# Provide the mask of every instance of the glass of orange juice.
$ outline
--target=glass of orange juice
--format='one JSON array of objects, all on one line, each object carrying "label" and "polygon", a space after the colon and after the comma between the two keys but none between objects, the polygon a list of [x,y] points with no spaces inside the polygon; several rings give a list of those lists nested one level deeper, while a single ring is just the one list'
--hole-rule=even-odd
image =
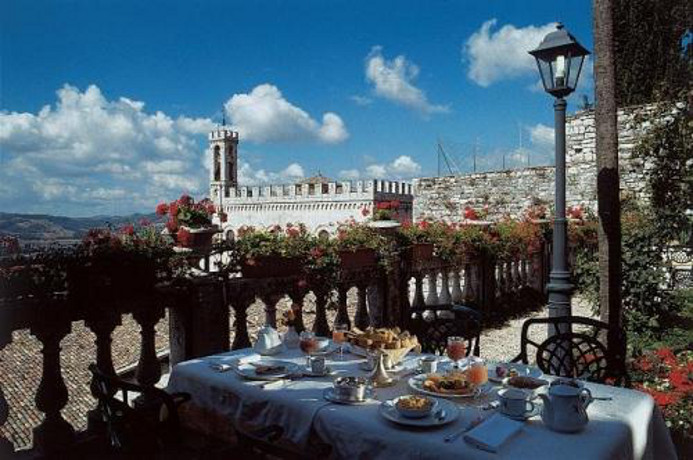
[{"label": "glass of orange juice", "polygon": [[470,366],[468,372],[468,378],[471,383],[478,385],[484,384],[488,382],[488,368],[486,362],[481,358],[475,357],[471,359]]},{"label": "glass of orange juice", "polygon": [[337,360],[341,361],[344,360],[343,349],[344,349],[343,345],[346,340],[346,333],[348,330],[348,324],[336,324],[334,328],[332,336],[332,340],[339,345],[338,349],[339,353]]},{"label": "glass of orange juice", "polygon": [[459,361],[465,357],[466,353],[466,346],[465,339],[461,337],[452,336],[447,338],[447,354],[449,358],[454,362],[453,366],[456,370],[460,368]]}]

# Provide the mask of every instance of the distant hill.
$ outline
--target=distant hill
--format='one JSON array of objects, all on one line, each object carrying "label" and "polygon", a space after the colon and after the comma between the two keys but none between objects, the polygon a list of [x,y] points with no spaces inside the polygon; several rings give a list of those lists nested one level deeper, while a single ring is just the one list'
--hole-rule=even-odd
[{"label": "distant hill", "polygon": [[36,214],[17,214],[0,212],[0,236],[7,235],[18,237],[23,242],[40,242],[77,240],[82,238],[90,228],[111,226],[118,228],[127,223],[136,223],[144,219],[156,222],[161,219],[154,214],[134,214],[126,216],[99,216],[79,218]]}]

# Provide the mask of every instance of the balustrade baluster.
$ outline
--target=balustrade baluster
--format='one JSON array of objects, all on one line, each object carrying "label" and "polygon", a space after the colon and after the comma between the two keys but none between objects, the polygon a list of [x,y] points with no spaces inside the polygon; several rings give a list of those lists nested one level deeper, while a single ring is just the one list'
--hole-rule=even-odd
[{"label": "balustrade baluster", "polygon": [[428,292],[424,303],[428,306],[434,306],[439,304],[439,300],[437,290],[437,280],[438,276],[437,271],[430,271],[427,277]]},{"label": "balustrade baluster", "polygon": [[55,306],[45,306],[46,312],[42,311],[40,320],[31,328],[31,332],[43,345],[42,351],[43,359],[41,381],[35,397],[36,407],[45,414],[45,418],[40,425],[33,430],[34,436],[34,446],[40,451],[49,455],[60,452],[73,444],[75,437],[74,428],[61,416],[61,410],[66,404],[68,400],[68,392],[61,373],[60,352],[60,341],[71,332],[71,323],[68,316],[59,310],[68,309],[65,305],[60,304]]},{"label": "balustrade baluster", "polygon": [[330,292],[322,289],[318,289],[314,291],[316,306],[316,315],[312,330],[319,336],[326,337],[330,335],[330,330],[326,314],[326,305],[329,298]]},{"label": "balustrade baluster", "polygon": [[[155,342],[155,326],[164,316],[165,310],[157,305],[149,304],[135,310],[133,313],[134,318],[140,326],[141,344],[140,356],[136,370],[135,377],[137,382],[142,385],[152,387],[156,385],[161,377],[161,366],[157,357]],[[136,402],[138,404],[147,404],[148,398],[142,394]]]},{"label": "balustrade baluster", "polygon": [[520,272],[519,268],[521,260],[519,257],[514,259],[512,264],[513,282],[513,286],[515,291],[519,291],[522,285],[522,282],[520,276]]},{"label": "balustrade baluster", "polygon": [[304,298],[306,293],[303,289],[296,288],[289,290],[288,295],[292,302],[292,307],[295,306],[299,307],[294,310],[296,314],[295,327],[296,331],[299,333],[305,330],[305,327],[303,319],[303,310]]},{"label": "balustrade baluster", "polygon": [[463,275],[464,277],[464,281],[462,293],[462,298],[465,303],[471,303],[474,299],[473,284],[473,280],[472,265],[468,263],[464,267],[464,271]]},{"label": "balustrade baluster", "polygon": [[452,298],[450,293],[449,284],[449,273],[447,269],[444,269],[441,273],[441,291],[439,297],[439,304],[444,305],[448,305],[452,302]]},{"label": "balustrade baluster", "polygon": [[505,287],[504,272],[502,268],[503,263],[499,261],[494,265],[494,270],[496,282],[496,297],[501,296],[505,291]]},{"label": "balustrade baluster", "polygon": [[[12,333],[9,318],[6,318],[2,311],[0,311],[0,351],[12,341]],[[9,416],[9,406],[5,398],[1,383],[0,385],[0,427],[2,427],[6,422]],[[9,458],[14,450],[12,443],[0,434],[0,458]]]},{"label": "balustrade baluster", "polygon": [[513,292],[515,288],[513,275],[512,271],[512,267],[513,261],[511,258],[510,260],[506,261],[504,265],[506,285],[506,292],[508,293]]},{"label": "balustrade baluster", "polygon": [[525,257],[521,259],[520,267],[520,271],[521,287],[525,287],[528,286],[528,271],[527,269],[528,261],[526,257]]},{"label": "balustrade baluster", "polygon": [[420,272],[418,272],[414,275],[415,279],[415,289],[414,298],[412,303],[412,307],[416,309],[424,308],[425,302],[423,288],[423,279],[424,275]]},{"label": "balustrade baluster", "polygon": [[462,302],[463,298],[463,293],[460,285],[461,281],[460,274],[460,269],[457,267],[455,267],[452,272],[451,283],[452,284],[451,289],[451,297],[452,303],[458,304]]},{"label": "balustrade baluster", "polygon": [[337,290],[338,296],[338,307],[337,314],[335,320],[335,324],[345,324],[351,329],[351,321],[348,314],[348,309],[347,305],[348,299],[348,287],[344,285],[340,285]]},{"label": "balustrade baluster", "polygon": [[277,328],[276,316],[277,310],[277,305],[279,300],[284,296],[276,294],[264,294],[261,298],[265,306],[264,310],[265,314],[265,326],[270,326],[275,329]]},{"label": "balustrade baluster", "polygon": [[252,346],[249,336],[247,321],[247,311],[254,299],[254,295],[239,295],[232,304],[234,311],[234,338],[232,346],[232,350],[247,348]]},{"label": "balustrade baluster", "polygon": [[[96,364],[99,370],[105,374],[115,376],[116,372],[113,364],[112,353],[112,334],[116,327],[122,324],[120,312],[116,310],[114,305],[108,304],[103,308],[94,307],[85,320],[86,326],[95,334],[96,356]],[[100,408],[96,408],[88,412],[88,430],[94,432],[101,431],[105,428]],[[96,394],[97,389],[92,387],[92,394]],[[110,394],[111,396],[116,392],[113,389]]]},{"label": "balustrade baluster", "polygon": [[367,283],[361,283],[357,285],[358,292],[357,299],[357,309],[355,319],[355,324],[359,329],[364,330],[370,325],[370,320],[367,305],[366,299],[367,293]]}]

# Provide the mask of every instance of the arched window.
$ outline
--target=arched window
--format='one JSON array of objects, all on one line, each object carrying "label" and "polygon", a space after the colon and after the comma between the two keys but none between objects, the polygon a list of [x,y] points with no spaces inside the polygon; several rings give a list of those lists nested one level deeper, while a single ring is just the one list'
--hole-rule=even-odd
[{"label": "arched window", "polygon": [[216,145],[214,148],[213,159],[214,181],[221,181],[221,161],[220,146]]}]

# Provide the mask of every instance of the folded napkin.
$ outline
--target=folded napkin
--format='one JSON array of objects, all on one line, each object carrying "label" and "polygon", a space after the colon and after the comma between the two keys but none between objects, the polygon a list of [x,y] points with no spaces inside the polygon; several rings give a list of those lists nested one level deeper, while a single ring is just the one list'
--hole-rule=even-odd
[{"label": "folded napkin", "polygon": [[485,421],[471,430],[464,436],[464,440],[468,443],[480,449],[491,452],[496,453],[504,443],[522,429],[523,423],[521,422],[512,420],[499,414],[494,414]]}]

